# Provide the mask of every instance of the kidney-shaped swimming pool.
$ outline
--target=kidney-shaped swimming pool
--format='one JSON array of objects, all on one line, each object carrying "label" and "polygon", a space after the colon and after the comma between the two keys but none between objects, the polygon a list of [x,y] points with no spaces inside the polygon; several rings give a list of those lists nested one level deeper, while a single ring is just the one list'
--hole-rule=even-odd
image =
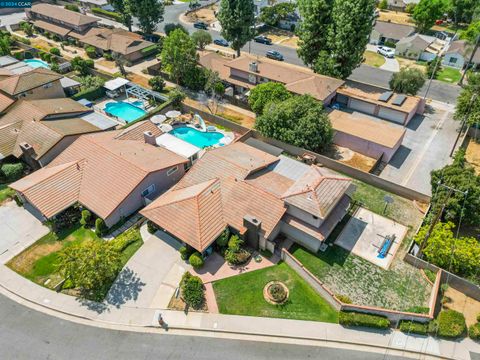
[{"label": "kidney-shaped swimming pool", "polygon": [[169,133],[173,135],[200,148],[203,148],[211,146],[217,145],[224,136],[221,132],[203,132],[191,127],[177,127]]}]

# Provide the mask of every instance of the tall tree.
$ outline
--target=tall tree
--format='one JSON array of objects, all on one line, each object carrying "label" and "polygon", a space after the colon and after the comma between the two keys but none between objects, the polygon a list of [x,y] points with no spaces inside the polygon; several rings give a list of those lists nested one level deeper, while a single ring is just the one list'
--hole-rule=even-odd
[{"label": "tall tree", "polygon": [[163,19],[164,11],[164,7],[163,2],[156,0],[129,0],[131,3],[131,10],[133,15],[138,18],[140,28],[144,34],[151,34],[155,31],[157,23],[161,22]]},{"label": "tall tree", "polygon": [[424,32],[430,29],[434,25],[436,20],[440,19],[448,8],[448,3],[444,0],[421,0],[416,6],[412,17],[419,32]]},{"label": "tall tree", "polygon": [[232,49],[236,50],[238,56],[240,56],[240,49],[254,36],[255,14],[253,0],[221,0],[220,5],[220,9],[217,17],[222,28],[221,34],[227,41],[231,42]]},{"label": "tall tree", "polygon": [[468,124],[472,125],[476,124],[480,124],[480,73],[470,73],[467,78],[469,83],[465,86],[464,86],[457,99],[456,106],[456,110],[454,116],[455,119],[461,121],[466,120]]},{"label": "tall tree", "polygon": [[313,68],[315,72],[334,77],[347,78],[352,72],[363,60],[363,55],[372,29],[375,3],[373,0],[299,0],[299,7],[303,20],[300,26],[299,35],[300,40],[298,53],[305,63]]},{"label": "tall tree", "polygon": [[396,92],[403,93],[410,95],[416,95],[421,88],[424,84],[426,80],[424,73],[420,69],[405,67],[407,68],[403,68],[398,72],[394,73],[389,83],[391,89]]},{"label": "tall tree", "polygon": [[109,0],[109,3],[115,10],[117,12],[121,15],[122,19],[122,24],[126,26],[130,32],[132,29],[133,20],[132,16],[130,0]]},{"label": "tall tree", "polygon": [[191,73],[193,68],[196,68],[197,64],[197,59],[196,46],[190,36],[180,29],[176,29],[169,34],[164,40],[161,55],[162,67],[174,78],[177,83],[181,82],[187,74]]},{"label": "tall tree", "polygon": [[265,82],[267,83],[260,84],[254,87],[250,92],[248,99],[249,104],[251,108],[257,115],[261,115],[263,111],[268,104],[272,102],[281,102],[291,97],[291,93],[286,89],[285,85],[281,83],[271,82]]},{"label": "tall tree", "polygon": [[475,10],[479,0],[449,0],[447,7],[447,13],[450,19],[452,19],[456,25],[460,23],[469,23],[472,21]]}]

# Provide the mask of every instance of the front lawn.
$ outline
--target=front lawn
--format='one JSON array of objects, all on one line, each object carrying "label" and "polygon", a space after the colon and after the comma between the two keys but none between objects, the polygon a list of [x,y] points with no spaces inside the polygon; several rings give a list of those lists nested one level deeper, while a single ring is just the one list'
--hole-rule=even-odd
[{"label": "front lawn", "polygon": [[[225,314],[294,319],[338,323],[338,312],[324,299],[317,294],[313,288],[298,275],[285,262],[278,265],[213,282],[213,286],[220,313]],[[286,304],[280,305],[273,305],[264,300],[263,291],[266,284],[274,279],[282,282],[289,288],[289,298]]]},{"label": "front lawn", "polygon": [[0,184],[0,205],[8,199],[12,198],[15,194],[15,191],[12,189],[7,186],[9,185],[4,184]]},{"label": "front lawn", "polygon": [[381,55],[375,52],[368,50],[364,52],[364,64],[369,66],[378,67],[382,66],[385,62],[385,58]]},{"label": "front lawn", "polygon": [[461,77],[461,72],[457,69],[449,67],[444,67],[439,71],[438,71],[436,75],[436,79],[445,82],[450,83],[454,83],[454,84],[458,83]]},{"label": "front lawn", "polygon": [[327,286],[333,293],[348,296],[356,305],[375,306],[398,310],[406,310],[415,306],[427,306],[431,290],[431,286],[423,277],[420,270],[402,261],[393,261],[389,270],[385,270],[335,245],[329,248],[323,253],[314,254],[295,244],[290,251],[301,263]]},{"label": "front lawn", "polygon": [[[57,266],[58,255],[61,250],[69,246],[82,243],[88,240],[99,241],[104,241],[96,235],[94,231],[85,228],[79,225],[77,225],[72,228],[61,231],[57,233],[51,232],[40,239],[8,262],[7,266],[16,272],[30,280],[38,284],[49,288],[53,288],[63,279],[61,274],[57,272]],[[130,230],[138,233],[138,239],[128,245],[121,253],[122,266],[125,265],[132,255],[140,248],[143,243],[138,229]]]}]

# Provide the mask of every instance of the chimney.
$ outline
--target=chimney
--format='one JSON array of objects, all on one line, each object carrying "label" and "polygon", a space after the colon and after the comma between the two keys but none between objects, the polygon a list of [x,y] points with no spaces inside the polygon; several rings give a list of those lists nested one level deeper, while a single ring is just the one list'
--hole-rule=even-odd
[{"label": "chimney", "polygon": [[40,168],[41,167],[39,163],[36,158],[36,153],[34,148],[29,144],[25,142],[19,144],[20,148],[21,149],[24,161],[33,169],[36,170]]},{"label": "chimney", "polygon": [[258,63],[254,61],[249,64],[249,71],[254,72],[258,72]]},{"label": "chimney", "polygon": [[261,221],[260,221],[253,216],[249,215],[245,215],[243,219],[243,226],[247,229],[245,237],[245,239],[249,245],[255,249],[259,249],[259,233],[261,230]]},{"label": "chimney", "polygon": [[154,135],[151,131],[147,131],[145,132],[144,133],[144,139],[145,143],[155,146],[157,145],[155,136]]}]

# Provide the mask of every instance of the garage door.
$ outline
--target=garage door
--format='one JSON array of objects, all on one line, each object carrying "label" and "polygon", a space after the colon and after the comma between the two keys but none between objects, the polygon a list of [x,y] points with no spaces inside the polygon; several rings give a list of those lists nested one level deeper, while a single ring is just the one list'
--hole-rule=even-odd
[{"label": "garage door", "polygon": [[379,113],[378,116],[385,119],[390,120],[397,123],[403,124],[405,120],[405,113],[397,111],[392,109],[380,107]]},{"label": "garage door", "polygon": [[322,243],[318,240],[287,224],[282,221],[281,232],[288,237],[293,241],[314,252],[318,251],[321,244]]},{"label": "garage door", "polygon": [[372,104],[359,100],[355,99],[351,99],[350,104],[350,108],[367,114],[374,114],[376,105]]}]

